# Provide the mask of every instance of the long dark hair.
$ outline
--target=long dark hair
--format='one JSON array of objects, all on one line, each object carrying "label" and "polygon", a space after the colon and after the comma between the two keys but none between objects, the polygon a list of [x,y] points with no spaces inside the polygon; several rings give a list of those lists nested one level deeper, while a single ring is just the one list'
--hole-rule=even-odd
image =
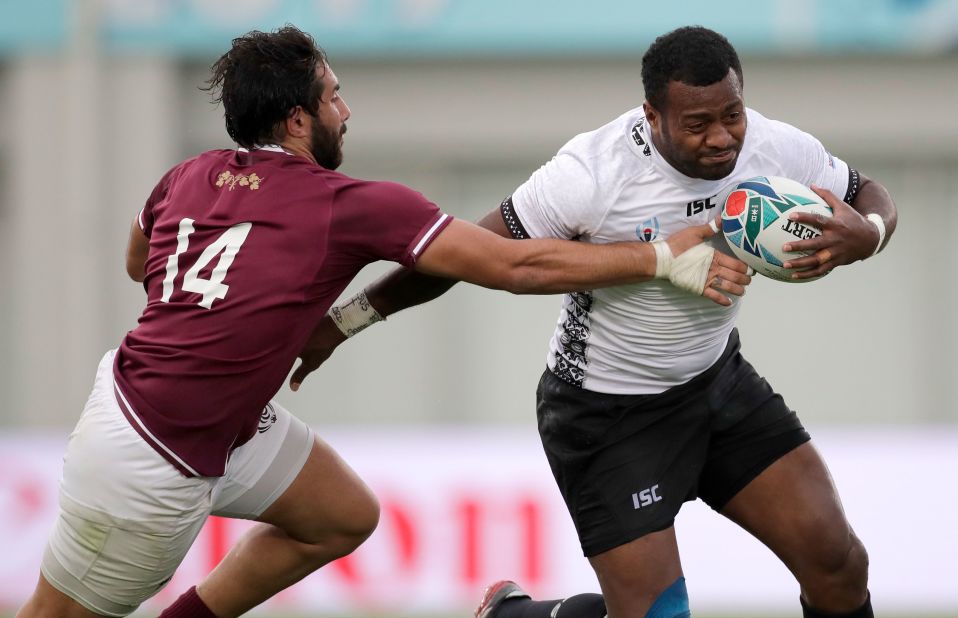
[{"label": "long dark hair", "polygon": [[313,115],[317,113],[323,84],[317,77],[317,67],[326,67],[327,56],[310,35],[291,25],[287,25],[273,32],[252,31],[233,40],[231,49],[210,66],[212,74],[205,89],[211,92],[213,101],[223,103],[226,129],[231,138],[240,146],[247,147],[279,141],[283,134],[277,131],[279,123],[286,119],[297,105]]}]

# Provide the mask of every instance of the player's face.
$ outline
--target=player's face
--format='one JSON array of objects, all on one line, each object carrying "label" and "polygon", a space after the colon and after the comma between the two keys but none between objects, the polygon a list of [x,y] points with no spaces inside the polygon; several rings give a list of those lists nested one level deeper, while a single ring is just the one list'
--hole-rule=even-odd
[{"label": "player's face", "polygon": [[338,168],[343,159],[343,137],[347,129],[345,124],[351,113],[340,93],[340,86],[338,80],[332,70],[327,64],[322,70],[323,93],[320,98],[317,115],[312,125],[311,138],[311,152],[319,165],[327,169],[333,170]]},{"label": "player's face", "polygon": [[744,141],[746,130],[746,118],[741,81],[731,69],[724,80],[708,86],[693,86],[677,81],[669,82],[667,94],[667,103],[664,110],[656,110],[646,103],[645,109],[655,146],[667,161],[677,170],[689,177],[713,180],[724,178],[733,171]]}]

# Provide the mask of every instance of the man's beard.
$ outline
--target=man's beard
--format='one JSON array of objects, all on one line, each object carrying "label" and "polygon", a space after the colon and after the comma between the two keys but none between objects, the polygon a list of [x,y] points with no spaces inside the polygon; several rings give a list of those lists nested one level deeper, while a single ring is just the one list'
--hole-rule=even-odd
[{"label": "man's beard", "polygon": [[671,133],[667,126],[663,126],[661,132],[663,144],[655,143],[656,147],[670,165],[684,175],[690,178],[710,180],[719,180],[725,178],[734,171],[742,146],[741,141],[729,150],[734,150],[735,154],[731,161],[717,165],[708,165],[701,162],[700,157],[704,155],[699,150],[693,153],[685,152],[674,146],[675,142],[672,138]]},{"label": "man's beard", "polygon": [[326,169],[335,170],[340,166],[343,160],[343,154],[340,142],[342,136],[346,131],[346,124],[341,125],[340,131],[334,132],[318,122],[318,118],[313,124],[312,135],[312,142],[310,150],[317,163]]}]

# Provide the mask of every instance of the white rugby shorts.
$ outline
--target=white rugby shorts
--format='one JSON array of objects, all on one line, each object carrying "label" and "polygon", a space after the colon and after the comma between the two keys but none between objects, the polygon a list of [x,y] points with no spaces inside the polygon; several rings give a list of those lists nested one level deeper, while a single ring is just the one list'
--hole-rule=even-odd
[{"label": "white rugby shorts", "polygon": [[116,350],[109,351],[100,362],[93,390],[68,444],[60,487],[60,511],[42,560],[41,571],[46,581],[90,610],[108,616],[126,616],[168,583],[210,514],[243,519],[256,519],[287,489],[305,464],[315,439],[313,431],[274,401],[270,404],[275,420],[267,430],[258,432],[250,441],[233,451],[223,477],[185,477],[141,438],[123,415],[115,399],[112,368]]}]

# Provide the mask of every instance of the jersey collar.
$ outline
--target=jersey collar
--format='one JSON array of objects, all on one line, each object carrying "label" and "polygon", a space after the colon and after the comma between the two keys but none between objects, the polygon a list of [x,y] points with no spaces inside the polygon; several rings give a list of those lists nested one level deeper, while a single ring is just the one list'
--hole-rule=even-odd
[{"label": "jersey collar", "polygon": [[[280,146],[276,144],[265,144],[263,145],[257,145],[253,147],[253,150],[257,150],[273,152],[282,152],[288,155],[293,156]],[[250,152],[250,149],[243,147],[239,147],[237,152]]]}]

